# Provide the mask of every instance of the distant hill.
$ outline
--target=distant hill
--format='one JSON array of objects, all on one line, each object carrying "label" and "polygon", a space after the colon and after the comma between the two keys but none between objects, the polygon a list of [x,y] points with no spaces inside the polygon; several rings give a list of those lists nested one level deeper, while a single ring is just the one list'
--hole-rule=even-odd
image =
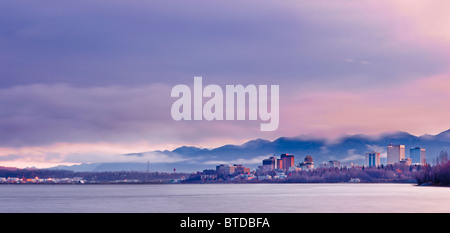
[{"label": "distant hill", "polygon": [[[361,165],[365,164],[365,153],[372,151],[380,152],[382,157],[381,163],[386,163],[386,146],[390,144],[401,144],[406,146],[406,156],[409,157],[409,148],[418,146],[426,149],[426,154],[427,162],[432,163],[442,150],[448,150],[450,147],[450,130],[448,130],[436,135],[431,135],[415,136],[405,132],[386,133],[377,137],[373,137],[361,134],[344,136],[337,140],[330,142],[325,139],[316,138],[314,139],[302,137],[281,137],[273,141],[261,139],[257,139],[249,141],[241,145],[226,145],[211,149],[207,149],[185,146],[177,148],[171,151],[156,151],[128,154],[123,156],[137,156],[145,159],[147,153],[156,153],[162,156],[182,158],[182,161],[166,163],[150,163],[148,168],[152,171],[172,172],[174,167],[180,172],[193,172],[200,171],[204,169],[215,169],[215,166],[222,163],[233,164],[237,163],[252,168],[256,168],[261,165],[262,159],[267,158],[274,155],[278,157],[282,154],[286,153],[295,155],[295,164],[301,163],[307,154],[312,155],[315,165],[332,160],[338,160],[342,163],[351,163]],[[64,169],[78,171],[124,171],[128,170],[141,171],[147,171],[147,163],[95,163],[91,164],[84,164],[72,166],[58,166],[53,169]]]},{"label": "distant hill", "polygon": [[18,168],[14,167],[10,167],[0,166],[0,170],[7,170],[11,171],[18,170]]}]

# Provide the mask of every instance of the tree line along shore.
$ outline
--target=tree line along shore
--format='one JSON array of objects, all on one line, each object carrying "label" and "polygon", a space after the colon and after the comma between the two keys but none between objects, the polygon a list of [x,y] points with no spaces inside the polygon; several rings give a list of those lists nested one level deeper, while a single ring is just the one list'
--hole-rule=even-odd
[{"label": "tree line along shore", "polygon": [[[450,161],[446,160],[437,161],[435,166],[425,165],[413,165],[409,166],[395,165],[383,165],[376,167],[363,167],[319,168],[307,171],[299,171],[287,172],[283,178],[275,179],[256,178],[259,177],[276,177],[277,174],[273,172],[262,174],[257,173],[224,175],[212,174],[205,175],[205,172],[187,173],[147,172],[130,171],[112,172],[78,172],[66,170],[26,169],[22,169],[0,168],[0,183],[34,184],[53,183],[69,183],[98,184],[129,183],[154,184],[171,183],[343,183],[350,182],[373,183],[415,183],[419,185],[425,185],[450,186]],[[255,179],[248,179],[253,176]]]}]

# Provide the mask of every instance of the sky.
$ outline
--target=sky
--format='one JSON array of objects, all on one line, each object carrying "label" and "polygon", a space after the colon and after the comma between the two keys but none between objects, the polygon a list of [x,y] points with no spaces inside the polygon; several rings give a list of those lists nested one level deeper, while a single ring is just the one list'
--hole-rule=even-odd
[{"label": "sky", "polygon": [[[405,131],[415,135],[437,134],[450,128],[450,54],[450,4],[447,0],[417,1],[364,0],[360,1],[328,0],[301,1],[235,0],[226,1],[184,0],[162,1],[115,0],[37,1],[1,1],[0,9],[0,166],[31,167],[44,167],[92,162],[129,161],[123,154],[175,148],[184,145],[210,148],[227,144],[241,144],[248,140],[259,138],[271,140],[281,137],[307,135],[332,139],[345,134],[365,134],[374,135],[388,131]],[[260,132],[258,121],[173,121],[170,110],[175,99],[170,96],[171,88],[178,84],[193,85],[194,76],[202,76],[204,85],[280,85],[280,125],[276,131]],[[177,161],[178,158],[163,158],[155,156],[147,159],[155,163],[163,159]]]}]

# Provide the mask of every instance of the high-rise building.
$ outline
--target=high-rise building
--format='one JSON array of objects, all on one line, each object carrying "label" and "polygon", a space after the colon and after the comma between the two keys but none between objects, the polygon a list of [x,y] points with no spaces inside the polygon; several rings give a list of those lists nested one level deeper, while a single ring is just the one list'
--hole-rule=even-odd
[{"label": "high-rise building", "polygon": [[394,164],[399,162],[405,159],[405,145],[394,145],[392,144],[387,146],[387,164]]},{"label": "high-rise building", "polygon": [[329,161],[329,167],[332,168],[339,168],[340,166],[340,162],[337,160],[333,160]]},{"label": "high-rise building", "polygon": [[271,157],[267,159],[264,159],[262,163],[263,163],[263,169],[266,171],[272,171],[276,169],[277,167],[277,161],[276,157]]},{"label": "high-rise building", "polygon": [[283,169],[283,161],[281,159],[277,159],[277,169]]},{"label": "high-rise building", "polygon": [[376,152],[370,152],[365,154],[366,158],[366,166],[371,167],[377,167],[381,165],[380,162],[380,153]]},{"label": "high-rise building", "polygon": [[427,151],[423,148],[417,147],[411,147],[410,150],[410,157],[412,161],[410,161],[414,164],[419,164],[424,165],[426,162],[425,155],[425,151]]},{"label": "high-rise building", "polygon": [[284,154],[282,154],[280,160],[281,158],[282,163],[282,167],[277,167],[280,169],[288,170],[290,167],[294,167],[295,166],[294,163],[295,165],[294,159],[294,155]]},{"label": "high-rise building", "polygon": [[307,155],[304,160],[305,163],[313,163],[313,159],[312,156],[308,155]]}]

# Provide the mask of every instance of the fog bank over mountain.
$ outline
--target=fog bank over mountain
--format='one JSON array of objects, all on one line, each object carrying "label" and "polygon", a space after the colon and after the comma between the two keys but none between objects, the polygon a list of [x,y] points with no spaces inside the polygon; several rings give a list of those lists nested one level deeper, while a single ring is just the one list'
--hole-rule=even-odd
[{"label": "fog bank over mountain", "polygon": [[193,172],[205,169],[214,169],[217,164],[240,164],[254,169],[261,165],[263,159],[286,153],[295,155],[295,164],[302,162],[306,155],[312,155],[315,165],[332,160],[337,160],[344,164],[365,165],[365,153],[375,151],[381,153],[381,164],[386,163],[386,147],[389,143],[406,145],[406,156],[409,157],[409,148],[414,147],[426,148],[426,161],[432,164],[441,151],[450,148],[450,129],[436,135],[415,136],[405,132],[386,133],[376,137],[361,134],[344,136],[337,140],[331,141],[319,138],[312,138],[303,136],[297,137],[281,137],[272,141],[261,139],[252,140],[240,145],[225,145],[220,147],[209,149],[188,146],[184,146],[171,150],[126,154],[122,156],[135,156],[144,161],[147,155],[153,157],[159,155],[166,158],[177,157],[173,160],[143,163],[95,163],[70,166],[60,166],[52,168],[80,171],[146,171],[173,172],[174,167],[179,172]]}]

